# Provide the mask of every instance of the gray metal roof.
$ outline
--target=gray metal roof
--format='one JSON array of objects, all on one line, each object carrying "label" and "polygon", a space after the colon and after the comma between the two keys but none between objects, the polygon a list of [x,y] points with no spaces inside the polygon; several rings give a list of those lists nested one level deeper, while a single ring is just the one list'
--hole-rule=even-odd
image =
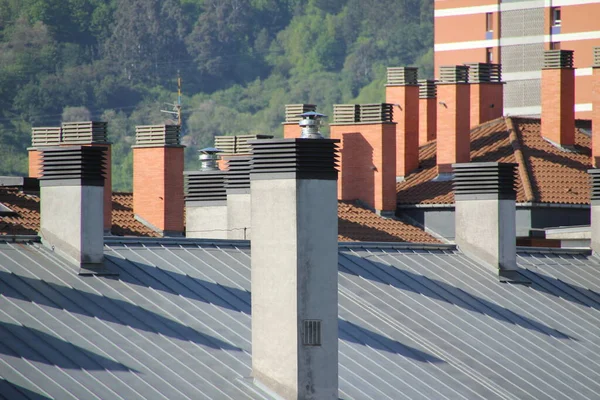
[{"label": "gray metal roof", "polygon": [[[250,249],[247,242],[118,239],[106,243],[105,254],[108,266],[120,272],[119,278],[77,276],[77,269],[36,242],[0,242],[0,398],[119,399],[224,399],[269,398],[251,382],[250,281]],[[532,286],[501,284],[495,275],[449,246],[360,244],[340,244],[339,271],[340,397],[348,399],[574,399],[597,398],[600,391],[600,258],[575,252],[519,253],[518,261]]]}]

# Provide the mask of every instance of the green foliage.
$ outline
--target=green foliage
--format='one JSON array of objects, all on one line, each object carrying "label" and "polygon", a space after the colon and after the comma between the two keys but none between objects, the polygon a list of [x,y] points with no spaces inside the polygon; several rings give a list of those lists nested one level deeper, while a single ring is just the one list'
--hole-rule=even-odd
[{"label": "green foliage", "polygon": [[94,119],[107,121],[113,154],[113,190],[131,191],[132,153],[136,125],[174,123],[173,116],[159,110],[173,110],[172,104],[176,99],[176,78],[179,71],[183,81],[183,141],[186,146],[187,168],[197,168],[197,150],[213,144],[214,136],[253,133],[281,135],[285,103],[315,103],[323,113],[331,115],[333,104],[351,102],[369,103],[384,101],[385,68],[389,66],[416,65],[422,78],[433,77],[433,0],[197,0],[0,0],[0,174],[26,174],[31,126],[58,126],[62,120]]}]

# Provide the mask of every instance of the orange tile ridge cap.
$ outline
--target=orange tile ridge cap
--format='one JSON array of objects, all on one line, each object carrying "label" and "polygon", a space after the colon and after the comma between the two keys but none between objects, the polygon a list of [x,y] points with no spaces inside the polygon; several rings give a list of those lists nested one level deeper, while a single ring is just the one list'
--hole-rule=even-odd
[{"label": "orange tile ridge cap", "polygon": [[513,150],[518,166],[518,171],[523,187],[527,203],[535,200],[528,170],[525,158],[521,149],[521,143],[513,121],[511,117],[504,117],[509,133],[509,140]]}]

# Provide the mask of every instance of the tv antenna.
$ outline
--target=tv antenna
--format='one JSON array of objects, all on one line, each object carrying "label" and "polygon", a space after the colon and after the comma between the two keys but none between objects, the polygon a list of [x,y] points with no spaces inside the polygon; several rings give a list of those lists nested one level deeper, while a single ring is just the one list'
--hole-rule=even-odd
[{"label": "tv antenna", "polygon": [[181,78],[178,70],[177,77],[178,91],[178,95],[177,102],[173,104],[169,103],[164,103],[169,106],[173,107],[171,111],[169,110],[161,110],[159,111],[169,114],[178,116],[177,117],[177,126],[181,126],[182,122],[182,118],[181,107],[182,109],[181,101],[182,97],[181,96]]}]

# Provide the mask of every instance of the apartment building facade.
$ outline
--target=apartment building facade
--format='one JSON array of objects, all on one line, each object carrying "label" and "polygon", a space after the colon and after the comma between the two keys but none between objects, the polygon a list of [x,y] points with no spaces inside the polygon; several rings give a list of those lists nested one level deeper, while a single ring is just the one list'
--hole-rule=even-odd
[{"label": "apartment building facade", "polygon": [[541,74],[544,50],[559,49],[575,51],[576,99],[576,118],[591,119],[592,101],[591,83],[592,79],[593,47],[600,45],[600,0],[435,0],[435,46],[435,70],[437,75],[440,66],[462,64],[472,62],[489,62],[502,64],[503,79],[506,83],[504,90],[504,113],[512,115],[538,115],[541,109]]}]

